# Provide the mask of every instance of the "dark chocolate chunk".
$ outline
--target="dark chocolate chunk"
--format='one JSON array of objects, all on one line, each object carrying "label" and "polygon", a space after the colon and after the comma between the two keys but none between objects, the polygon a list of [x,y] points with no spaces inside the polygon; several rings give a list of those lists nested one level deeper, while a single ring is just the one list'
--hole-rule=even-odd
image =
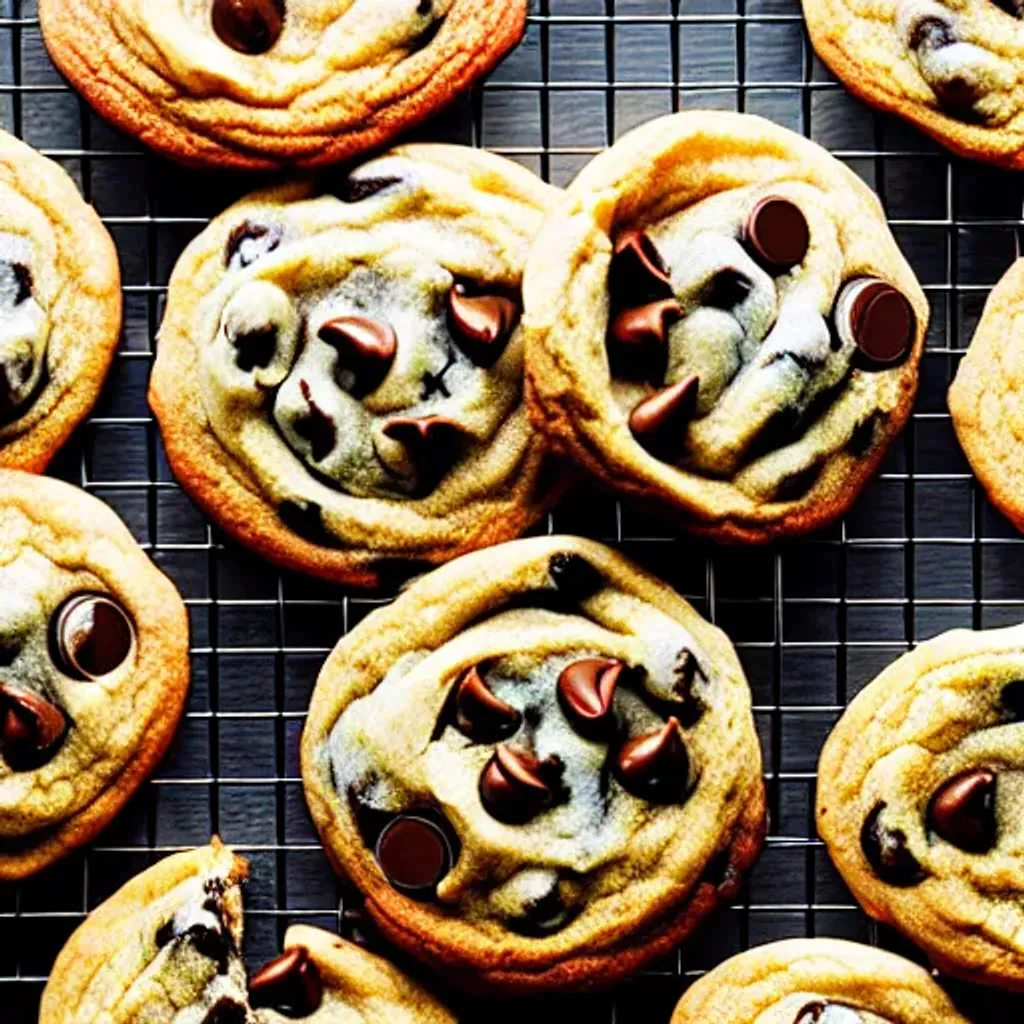
[{"label": "dark chocolate chunk", "polygon": [[1024,679],[1012,681],[1004,685],[1000,694],[1001,705],[1014,721],[1024,721]]},{"label": "dark chocolate chunk", "polygon": [[886,806],[883,801],[875,806],[866,819],[861,831],[861,849],[877,877],[887,884],[901,888],[911,887],[920,884],[926,876],[923,868],[907,847],[906,833],[898,829],[886,829],[882,823],[881,818]]},{"label": "dark chocolate chunk", "polygon": [[980,768],[962,773],[944,783],[933,795],[929,805],[927,816],[928,827],[940,837],[965,852],[980,854],[988,852],[995,846],[997,835],[997,823],[995,814],[996,776],[991,770]]},{"label": "dark chocolate chunk", "polygon": [[285,24],[285,0],[214,0],[212,10],[212,26],[219,39],[229,47],[242,54],[258,55],[268,52],[277,43]]},{"label": "dark chocolate chunk", "polygon": [[324,323],[318,331],[318,337],[338,352],[340,382],[355,398],[361,398],[375,391],[385,379],[394,361],[397,350],[397,336],[392,326],[385,322],[361,316],[343,316]]},{"label": "dark chocolate chunk", "polygon": [[286,1016],[299,1018],[308,1016],[320,1008],[323,997],[323,985],[319,970],[305,947],[295,946],[253,974],[249,984],[249,998],[251,1007],[255,1009],[265,1008],[275,1010]]},{"label": "dark chocolate chunk", "polygon": [[380,193],[394,185],[402,183],[403,179],[398,177],[360,178],[348,177],[340,186],[333,189],[333,194],[346,203],[357,203]]},{"label": "dark chocolate chunk", "polygon": [[428,899],[433,896],[437,885],[449,871],[454,861],[454,853],[445,831],[430,819],[413,814],[406,814],[395,818],[381,831],[376,844],[376,857],[381,869],[392,886],[413,898]]},{"label": "dark chocolate chunk", "polygon": [[248,1024],[249,1015],[244,1005],[229,997],[225,996],[220,998],[209,1010],[203,1020],[203,1024]]},{"label": "dark chocolate chunk", "polygon": [[1020,18],[1024,18],[1024,0],[993,0],[997,7],[1014,17]]},{"label": "dark chocolate chunk", "polygon": [[609,274],[609,289],[615,308],[634,307],[659,299],[673,298],[668,269],[655,245],[643,231],[636,229],[626,229],[615,240]]},{"label": "dark chocolate chunk", "polygon": [[321,506],[314,502],[300,504],[296,501],[286,500],[278,508],[279,517],[287,528],[309,542],[326,548],[337,548],[342,546],[340,540],[328,531],[323,522]]},{"label": "dark chocolate chunk", "polygon": [[686,428],[695,413],[699,390],[699,378],[695,375],[690,375],[680,382],[658,390],[638,404],[632,411],[629,421],[631,432],[641,446],[657,458],[663,458],[667,461],[677,461],[684,453]]},{"label": "dark chocolate chunk", "polygon": [[572,600],[580,602],[591,597],[606,585],[602,573],[583,557],[575,553],[559,552],[552,556],[549,562],[549,575],[556,588]]},{"label": "dark chocolate chunk", "polygon": [[710,283],[703,297],[703,304],[717,309],[730,310],[742,303],[749,295],[753,287],[752,282],[738,270],[731,268],[727,268],[717,273]]},{"label": "dark chocolate chunk", "polygon": [[848,452],[858,458],[863,457],[873,447],[878,423],[878,417],[870,417],[855,428],[846,446]]},{"label": "dark chocolate chunk", "polygon": [[635,796],[657,803],[669,803],[683,801],[689,789],[689,758],[677,718],[671,716],[663,727],[655,732],[628,740],[616,754],[615,774],[624,788]]},{"label": "dark chocolate chunk", "polygon": [[54,756],[67,732],[69,722],[63,711],[44,697],[32,691],[0,682],[0,756],[14,772],[34,770],[44,764]]},{"label": "dark chocolate chunk", "polygon": [[259,224],[247,220],[235,228],[230,235],[225,250],[225,264],[230,267],[234,264],[239,268],[246,268],[262,257],[278,248],[281,243],[283,235],[281,227],[275,224]]},{"label": "dark chocolate chunk", "polygon": [[465,671],[456,686],[455,703],[457,728],[465,735],[476,742],[491,743],[510,737],[518,730],[523,717],[518,710],[494,695],[488,687],[478,667],[475,666]]},{"label": "dark chocolate chunk", "polygon": [[749,215],[743,230],[743,238],[756,260],[767,269],[775,271],[785,270],[803,261],[808,249],[810,240],[808,224],[800,208],[790,200],[777,196],[761,198]]},{"label": "dark chocolate chunk", "polygon": [[[430,23],[409,45],[409,53],[417,53],[427,48],[437,36],[444,24],[446,19],[442,17]],[[417,9],[417,13],[426,14],[430,13],[430,5],[428,4],[426,10],[420,10],[423,6],[422,2]]]},{"label": "dark chocolate chunk", "polygon": [[[944,78],[933,79],[929,82],[939,103],[946,111],[963,119],[976,120],[975,106],[981,95],[982,84],[972,75],[954,74]],[[927,16],[918,20],[911,31],[908,44],[920,59],[926,57],[928,52],[943,49],[959,42],[953,22],[938,16]]]},{"label": "dark chocolate chunk", "polygon": [[420,418],[410,417],[397,417],[390,420],[383,427],[384,435],[402,444],[417,469],[417,495],[422,496],[431,493],[459,457],[463,433],[457,422],[442,416],[432,415]]},{"label": "dark chocolate chunk", "polygon": [[833,313],[835,328],[840,338],[855,345],[858,351],[858,365],[865,369],[879,369],[896,365],[907,358],[913,347],[917,331],[916,315],[908,299],[893,286],[882,280],[871,278],[862,278],[847,282],[836,301]]},{"label": "dark chocolate chunk", "polygon": [[276,327],[271,326],[257,330],[238,333],[229,328],[227,334],[228,339],[236,349],[235,362],[237,367],[244,372],[251,372],[257,368],[264,369],[268,367],[276,354],[278,341],[278,333]]},{"label": "dark chocolate chunk", "polygon": [[626,664],[619,659],[605,658],[583,658],[569,664],[560,675],[557,686],[558,698],[563,711],[575,730],[584,736],[593,737],[606,735],[614,729],[615,722],[613,708],[615,691]]},{"label": "dark chocolate chunk", "polygon": [[497,820],[507,824],[524,824],[556,803],[560,796],[563,765],[557,757],[551,757],[541,761],[528,752],[501,744],[481,774],[479,789],[484,809]]},{"label": "dark chocolate chunk", "polygon": [[14,308],[32,296],[33,282],[30,268],[23,264],[4,260],[0,260],[0,298],[10,301],[0,302],[0,306]]},{"label": "dark chocolate chunk", "polygon": [[955,44],[957,40],[952,24],[948,21],[942,18],[932,16],[919,19],[912,30],[908,40],[909,47],[913,50],[932,49],[941,49]]},{"label": "dark chocolate chunk", "polygon": [[134,644],[134,627],[123,607],[108,596],[96,594],[79,594],[66,601],[58,610],[53,619],[52,645],[55,662],[66,674],[82,680],[95,680],[115,670],[128,658]]},{"label": "dark chocolate chunk", "polygon": [[520,313],[518,305],[508,297],[493,293],[471,294],[464,283],[459,282],[454,285],[448,296],[448,324],[450,332],[457,345],[476,366],[491,367],[502,354],[518,322]]},{"label": "dark chocolate chunk", "polygon": [[793,473],[783,479],[773,496],[773,500],[777,502],[784,502],[797,501],[805,497],[818,481],[821,475],[821,466],[816,463],[804,469]]},{"label": "dark chocolate chunk", "polygon": [[328,456],[333,450],[337,442],[337,432],[335,423],[332,417],[321,409],[312,396],[311,389],[307,381],[304,379],[300,381],[300,391],[307,404],[307,412],[295,421],[293,429],[298,436],[309,442],[311,449],[311,456],[314,461],[320,461]]}]

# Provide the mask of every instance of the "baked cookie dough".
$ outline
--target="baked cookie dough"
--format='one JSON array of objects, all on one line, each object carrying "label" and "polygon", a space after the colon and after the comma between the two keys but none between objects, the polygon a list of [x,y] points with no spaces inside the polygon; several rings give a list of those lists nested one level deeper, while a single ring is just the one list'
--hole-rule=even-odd
[{"label": "baked cookie dough", "polygon": [[693,984],[676,1008],[670,1024],[876,1024],[970,1024],[923,968],[889,952],[856,943],[823,938],[786,940],[758,947],[731,958]]},{"label": "baked cookie dough", "polygon": [[559,448],[609,486],[661,505],[693,531],[729,540],[763,541],[816,528],[843,514],[874,470],[911,411],[928,314],[927,300],[890,234],[878,199],[855,175],[813,142],[754,116],[715,111],[674,114],[637,128],[592,162],[568,189],[568,199],[548,220],[530,256],[524,282],[528,396],[536,422]]},{"label": "baked cookie dough", "polygon": [[240,952],[244,925],[241,887],[248,874],[247,862],[214,839],[212,845],[168,857],[130,881],[89,916],[58,956],[42,999],[39,1024],[117,1024],[142,1021],[166,1024],[281,1024],[293,1018],[319,1024],[455,1024],[450,1013],[389,963],[321,929],[297,925],[286,931],[283,954],[248,978]]},{"label": "baked cookie dough", "polygon": [[529,244],[560,193],[517,165],[482,151],[451,145],[406,146],[359,168],[327,194],[308,181],[253,195],[219,217],[185,250],[172,277],[150,393],[172,467],[185,488],[230,534],[279,564],[355,585],[374,585],[396,560],[436,562],[517,535],[540,516],[553,482],[542,475],[543,442],[532,430],[522,396],[523,344],[519,327],[521,274]]},{"label": "baked cookie dough", "polygon": [[962,358],[955,378],[949,390],[948,401],[958,439],[975,473],[993,504],[1020,528],[1024,529],[1024,396],[1024,356],[1021,351],[1024,334],[1024,263],[1024,259],[1017,261],[999,282],[989,297],[966,355]]},{"label": "baked cookie dough", "polygon": [[122,304],[119,267],[113,242],[95,211],[84,202],[73,182],[63,169],[11,135],[0,130],[0,468],[41,472],[95,404],[114,355],[120,334]]},{"label": "baked cookie dough", "polygon": [[1024,54],[1024,4],[1017,0],[803,0],[803,9],[811,41],[818,55],[856,96],[882,109],[902,116],[958,154],[989,161],[1014,169],[1024,169],[1024,86],[1018,73]]},{"label": "baked cookie dough", "polygon": [[1024,989],[1024,832],[1018,807],[1024,787],[1024,626],[988,631],[955,630],[927,642],[897,660],[857,696],[825,744],[819,767],[817,818],[819,831],[848,886],[869,913],[901,930],[921,946],[939,969],[975,982]]},{"label": "baked cookie dough", "polygon": [[151,771],[168,746],[182,712],[189,679],[188,623],[184,605],[170,581],[157,570],[116,515],[96,498],[56,480],[9,470],[0,471],[0,881],[25,878],[91,839],[107,825]]},{"label": "baked cookie dough", "polygon": [[558,536],[517,541],[463,558],[415,582],[392,605],[373,612],[334,649],[317,681],[302,742],[302,771],[308,803],[331,861],[365,894],[367,910],[387,937],[466,987],[495,990],[546,990],[611,984],[671,949],[717,905],[733,897],[759,850],[766,825],[760,752],[746,679],[730,641],[671,590],[601,544]]},{"label": "baked cookie dough", "polygon": [[343,160],[380,146],[450,102],[454,96],[488,73],[523,36],[528,0],[126,0],[38,0],[44,41],[56,65],[104,117],[160,152],[186,163],[240,169],[271,169],[285,165],[312,166]]}]

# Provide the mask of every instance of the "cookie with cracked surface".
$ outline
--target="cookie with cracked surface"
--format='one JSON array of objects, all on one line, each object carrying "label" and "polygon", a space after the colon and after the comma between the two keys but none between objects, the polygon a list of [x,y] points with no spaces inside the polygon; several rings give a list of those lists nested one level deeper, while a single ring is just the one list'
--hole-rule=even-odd
[{"label": "cookie with cracked surface", "polygon": [[927,972],[919,966],[889,952],[856,943],[831,939],[792,939],[764,945],[734,956],[694,983],[677,1006],[670,1024],[708,1024],[713,1021],[734,1024],[969,1024]]},{"label": "cookie with cracked surface", "polygon": [[188,624],[184,605],[170,581],[156,569],[115,514],[97,499],[63,482],[5,469],[0,472],[0,880],[19,879],[35,873],[99,833],[125,804],[167,749],[183,709],[189,678]]},{"label": "cookie with cracked surface", "polygon": [[1021,482],[1024,477],[1024,401],[1020,397],[1024,384],[1024,358],[1021,354],[1021,338],[1024,333],[1024,263],[1024,259],[1017,261],[994,288],[987,301],[969,348],[961,361],[948,395],[948,402],[958,439],[974,471],[994,505],[1020,529],[1024,529],[1024,502],[1021,495]]},{"label": "cookie with cracked surface", "polygon": [[417,581],[390,606],[373,612],[335,648],[317,681],[302,742],[302,774],[312,813],[332,862],[364,892],[369,913],[387,936],[467,988],[518,991],[608,985],[668,951],[717,905],[732,898],[759,850],[766,821],[760,754],[746,681],[731,642],[670,589],[599,543],[558,536],[516,541],[462,558]]},{"label": "cookie with cracked surface", "polygon": [[754,116],[715,111],[675,114],[637,128],[592,162],[568,189],[569,200],[549,217],[531,253],[524,280],[528,399],[536,422],[560,448],[610,487],[653,501],[695,531],[722,539],[759,542],[820,527],[846,511],[911,412],[928,313],[925,297],[890,234],[878,198],[850,171],[813,142]]},{"label": "cookie with cracked surface", "polygon": [[959,155],[986,160],[1015,170],[1024,169],[1024,91],[1017,72],[1024,55],[1024,2],[1020,0],[802,0],[809,36],[818,55],[855,95],[881,109],[903,117]]},{"label": "cookie with cracked surface", "polygon": [[517,535],[540,516],[547,499],[542,439],[532,431],[522,396],[521,275],[527,249],[546,211],[560,195],[529,172],[492,154],[451,145],[403,147],[356,170],[326,193],[309,181],[254,195],[227,211],[190,245],[174,270],[150,391],[172,467],[186,489],[229,533],[279,564],[356,585],[375,585],[397,559],[432,563]]},{"label": "cookie with cracked surface", "polygon": [[119,267],[113,242],[95,211],[85,202],[64,169],[12,136],[0,131],[0,468],[41,472],[94,405],[115,353],[120,332],[122,304]]},{"label": "cookie with cracked surface", "polygon": [[381,146],[450,102],[454,96],[488,73],[523,36],[528,0],[164,0],[38,0],[44,42],[58,67],[105,118],[159,151],[186,164],[248,169],[320,165],[347,159]]},{"label": "cookie with cracked surface", "polygon": [[146,1020],[178,1024],[282,1024],[291,1018],[324,1024],[453,1024],[454,1018],[426,992],[385,961],[325,930],[297,925],[286,931],[283,954],[248,978],[240,952],[244,928],[242,886],[248,875],[248,863],[214,838],[212,845],[168,857],[128,882],[86,919],[58,956],[42,999],[40,1024],[115,1024]]},{"label": "cookie with cracked surface", "polygon": [[928,641],[888,666],[852,703],[825,744],[819,767],[817,818],[819,831],[848,886],[870,914],[897,927],[922,947],[940,970],[980,983],[1024,990],[1024,912],[1021,908],[1020,770],[1024,709],[1024,626],[977,632],[955,630]]}]

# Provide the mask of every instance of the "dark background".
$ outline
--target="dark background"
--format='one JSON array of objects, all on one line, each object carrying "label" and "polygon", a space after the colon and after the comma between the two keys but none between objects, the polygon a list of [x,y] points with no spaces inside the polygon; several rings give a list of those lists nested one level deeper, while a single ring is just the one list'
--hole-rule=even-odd
[{"label": "dark background", "polygon": [[[669,580],[735,640],[749,674],[764,751],[773,823],[765,850],[740,903],[716,916],[681,952],[610,995],[555,999],[525,1009],[545,1021],[584,1013],[598,1024],[663,1023],[689,980],[743,948],[781,937],[824,934],[878,943],[920,959],[909,944],[868,921],[839,880],[813,827],[814,771],[821,744],[847,699],[911,644],[948,628],[1017,623],[1024,598],[1020,537],[984,500],[955,441],[944,396],[989,290],[1020,251],[1022,178],[952,158],[909,127],[853,100],[812,56],[797,0],[535,0],[526,39],[490,80],[419,133],[424,137],[488,146],[565,185],[592,155],[638,122],[681,108],[709,107],[760,113],[827,146],[881,194],[899,242],[931,299],[932,319],[914,419],[849,517],[828,532],[801,543],[769,549],[728,550],[691,540],[629,506],[581,487],[541,527],[609,541]],[[52,469],[111,504],[185,596],[192,621],[193,683],[187,715],[170,756],[130,806],[93,846],[22,886],[0,885],[0,1023],[30,1023],[54,956],[86,913],[162,854],[220,835],[251,859],[247,953],[252,965],[276,955],[286,926],[301,921],[352,934],[359,904],[336,883],[307,817],[297,765],[297,740],[318,666],[338,638],[381,601],[278,572],[225,540],[176,488],[144,397],[168,276],[181,249],[215,214],[259,180],[181,171],[111,130],[67,89],[44,53],[33,0],[0,0],[0,124],[64,164],[102,215],[120,249],[127,305],[121,349],[96,412]],[[953,986],[967,1013],[979,1022],[1017,1018],[1024,1002]],[[465,1017],[518,1018],[525,1010],[514,1002],[455,1001]]]}]

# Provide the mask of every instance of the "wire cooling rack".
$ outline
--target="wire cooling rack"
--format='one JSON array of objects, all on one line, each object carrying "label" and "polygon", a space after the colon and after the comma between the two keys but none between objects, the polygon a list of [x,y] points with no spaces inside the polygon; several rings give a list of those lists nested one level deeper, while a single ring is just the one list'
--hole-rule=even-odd
[{"label": "wire cooling rack", "polygon": [[[843,523],[814,539],[768,550],[721,549],[673,533],[632,507],[582,488],[550,516],[543,529],[578,533],[614,544],[664,577],[732,635],[750,678],[765,758],[772,822],[766,848],[740,902],[721,913],[685,948],[610,996],[550,999],[529,1010],[552,1021],[583,1012],[599,1024],[658,1024],[693,977],[747,946],[794,935],[842,936],[881,944],[919,958],[910,945],[868,921],[840,881],[813,829],[814,772],[821,744],[849,697],[911,644],[953,626],[988,627],[1019,621],[1024,603],[1021,537],[986,504],[955,441],[944,395],[991,287],[1019,252],[1022,179],[952,158],[913,130],[854,101],[811,54],[798,0],[534,0],[527,38],[488,82],[426,128],[422,136],[490,147],[565,185],[592,155],[635,124],[680,108],[707,107],[760,113],[827,146],[881,194],[895,234],[930,296],[932,318],[915,415],[879,475]],[[144,397],[168,276],[179,252],[213,215],[257,183],[252,178],[192,173],[173,167],[110,129],[64,84],[44,53],[33,0],[0,0],[0,124],[66,166],[102,215],[121,252],[126,306],[122,345],[103,399],[52,471],[112,504],[186,598],[191,618],[193,683],[188,711],[173,751],[132,804],[92,847],[26,884],[0,886],[0,1024],[34,1022],[43,985],[56,953],[87,912],[163,853],[223,835],[252,861],[246,953],[252,963],[275,956],[285,927],[300,920],[351,934],[359,927],[356,905],[328,867],[305,810],[297,763],[298,738],[317,669],[336,640],[380,601],[274,570],[223,538],[176,488]],[[967,1013],[979,1022],[1019,1015],[1024,1003],[956,987]],[[517,1008],[456,1001],[464,1018],[518,1016]]]}]

